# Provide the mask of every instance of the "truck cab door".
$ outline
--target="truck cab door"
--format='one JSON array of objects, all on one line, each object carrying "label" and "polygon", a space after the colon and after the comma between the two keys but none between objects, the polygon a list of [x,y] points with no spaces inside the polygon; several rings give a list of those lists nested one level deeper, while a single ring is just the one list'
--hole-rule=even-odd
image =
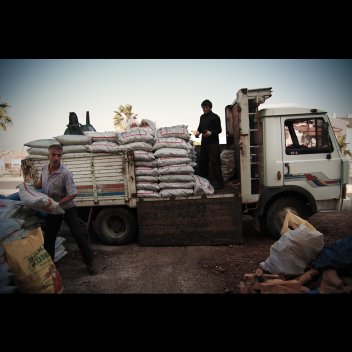
[{"label": "truck cab door", "polygon": [[316,201],[318,211],[325,210],[335,210],[339,209],[341,190],[341,159],[338,146],[332,128],[323,116],[314,115],[310,116],[296,116],[281,117],[282,137],[282,154],[284,166],[284,186],[297,186],[303,188],[313,195]]}]

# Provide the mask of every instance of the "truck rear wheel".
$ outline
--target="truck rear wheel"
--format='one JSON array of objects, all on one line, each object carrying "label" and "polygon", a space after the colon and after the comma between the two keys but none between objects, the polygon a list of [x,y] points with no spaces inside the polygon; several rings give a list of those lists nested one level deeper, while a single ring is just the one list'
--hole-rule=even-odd
[{"label": "truck rear wheel", "polygon": [[266,228],[270,235],[275,239],[279,239],[281,235],[281,231],[286,214],[287,210],[290,210],[291,212],[304,219],[308,219],[309,213],[307,207],[301,199],[293,197],[284,197],[276,200],[272,203],[267,212],[266,217]]},{"label": "truck rear wheel", "polygon": [[116,208],[107,208],[100,211],[97,216],[94,223],[94,227],[95,235],[104,243],[110,245],[120,245],[129,243],[133,242],[136,236],[137,230],[137,224],[136,219],[133,213],[127,209],[115,207]]}]

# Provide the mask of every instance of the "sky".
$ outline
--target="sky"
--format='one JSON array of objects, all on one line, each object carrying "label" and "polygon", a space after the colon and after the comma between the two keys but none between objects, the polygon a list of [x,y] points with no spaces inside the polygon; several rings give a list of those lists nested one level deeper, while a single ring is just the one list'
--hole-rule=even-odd
[{"label": "sky", "polygon": [[113,115],[120,105],[130,104],[139,121],[144,118],[155,121],[157,128],[182,124],[187,125],[189,132],[197,129],[202,112],[201,102],[208,98],[213,104],[213,112],[220,116],[223,130],[220,136],[220,143],[226,143],[225,120],[225,107],[235,100],[237,91],[242,88],[254,89],[272,87],[272,97],[260,107],[295,106],[321,109],[327,111],[331,117],[334,113],[340,118],[352,113],[352,60],[348,59],[0,59],[0,100],[9,103],[8,114],[12,117],[13,123],[6,131],[0,131],[0,151],[11,150],[15,151],[26,150],[24,144],[33,140],[50,138],[64,134],[69,120],[69,112],[76,112],[80,123],[85,124],[86,111],[90,112],[90,121],[96,131],[114,131]]}]

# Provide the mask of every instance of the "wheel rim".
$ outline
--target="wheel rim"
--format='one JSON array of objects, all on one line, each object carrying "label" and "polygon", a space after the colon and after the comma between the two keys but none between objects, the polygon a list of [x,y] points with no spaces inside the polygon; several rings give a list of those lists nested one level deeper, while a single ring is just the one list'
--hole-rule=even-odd
[{"label": "wheel rim", "polygon": [[107,226],[112,236],[117,237],[117,238],[121,236],[125,233],[127,228],[126,225],[126,224],[120,216],[110,216],[107,220]]}]

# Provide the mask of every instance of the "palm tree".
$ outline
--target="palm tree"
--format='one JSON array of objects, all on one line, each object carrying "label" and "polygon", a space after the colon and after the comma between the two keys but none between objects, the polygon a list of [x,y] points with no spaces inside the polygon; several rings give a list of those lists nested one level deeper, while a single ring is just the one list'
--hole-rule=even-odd
[{"label": "palm tree", "polygon": [[8,125],[12,124],[12,118],[8,115],[7,110],[10,106],[8,103],[1,101],[0,106],[0,130],[4,130],[6,131]]},{"label": "palm tree", "polygon": [[338,143],[341,150],[342,151],[344,156],[347,156],[352,157],[352,154],[350,150],[346,148],[348,147],[346,146],[350,143],[346,143],[346,134],[344,134],[338,138]]},{"label": "palm tree", "polygon": [[119,106],[118,111],[114,111],[115,115],[113,119],[114,121],[115,129],[120,132],[126,131],[128,125],[127,123],[129,119],[135,119],[139,115],[132,112],[132,106],[128,104],[124,105],[126,106],[121,105]]}]

